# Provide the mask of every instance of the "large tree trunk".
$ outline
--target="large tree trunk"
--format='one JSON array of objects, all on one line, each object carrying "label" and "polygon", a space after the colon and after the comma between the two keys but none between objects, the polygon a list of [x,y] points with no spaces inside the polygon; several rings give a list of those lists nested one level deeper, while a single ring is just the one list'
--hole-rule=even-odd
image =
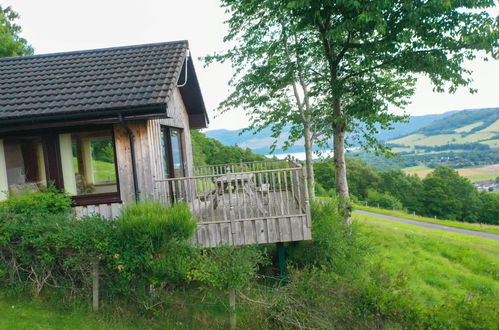
[{"label": "large tree trunk", "polygon": [[313,145],[312,136],[309,125],[305,123],[304,128],[304,137],[305,147],[306,159],[307,181],[309,193],[309,197],[312,199],[315,198],[315,180],[313,166]]},{"label": "large tree trunk", "polygon": [[349,203],[349,191],[346,173],[345,148],[345,133],[347,124],[345,121],[340,99],[335,99],[334,104],[334,115],[335,119],[334,128],[334,159],[333,157],[335,168],[335,182],[336,194],[340,199],[340,210],[344,215],[346,220],[350,222],[350,213],[348,205]]}]

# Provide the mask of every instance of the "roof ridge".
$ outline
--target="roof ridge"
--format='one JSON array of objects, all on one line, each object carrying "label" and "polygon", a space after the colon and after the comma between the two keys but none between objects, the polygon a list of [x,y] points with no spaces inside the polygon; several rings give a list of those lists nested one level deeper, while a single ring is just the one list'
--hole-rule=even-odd
[{"label": "roof ridge", "polygon": [[69,55],[76,55],[89,53],[96,52],[101,52],[115,50],[124,50],[136,48],[145,48],[154,47],[172,44],[185,44],[188,49],[189,45],[188,40],[178,40],[176,41],[170,41],[164,42],[150,43],[131,45],[110,47],[91,49],[62,52],[48,53],[31,55],[27,56],[16,56],[12,57],[0,58],[0,62],[5,62],[22,60],[26,60],[36,58],[53,57]]}]

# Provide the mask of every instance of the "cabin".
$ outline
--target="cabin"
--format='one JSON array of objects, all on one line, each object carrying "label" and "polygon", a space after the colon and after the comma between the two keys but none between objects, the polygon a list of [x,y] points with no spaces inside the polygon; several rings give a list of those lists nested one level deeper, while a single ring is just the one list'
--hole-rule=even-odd
[{"label": "cabin", "polygon": [[157,200],[168,205],[179,202],[187,203],[199,223],[193,242],[207,248],[222,244],[237,245],[264,243],[276,243],[311,239],[311,222],[305,171],[299,163],[293,160],[230,164],[194,167],[190,130],[206,128],[209,122],[187,41],[170,42],[9,58],[0,59],[0,200],[14,193],[34,191],[51,184],[71,194],[77,217],[95,214],[110,218],[117,217],[123,204],[147,200]]}]

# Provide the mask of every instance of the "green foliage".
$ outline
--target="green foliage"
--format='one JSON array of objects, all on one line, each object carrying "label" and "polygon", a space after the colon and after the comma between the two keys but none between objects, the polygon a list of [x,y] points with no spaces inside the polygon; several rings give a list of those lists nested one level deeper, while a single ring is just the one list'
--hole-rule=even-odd
[{"label": "green foliage", "polygon": [[37,295],[47,286],[71,288],[65,295],[80,294],[89,295],[90,272],[94,263],[99,263],[102,276],[102,287],[107,296],[120,295],[140,299],[147,295],[147,289],[149,285],[159,286],[165,283],[171,285],[186,282],[187,273],[198,260],[198,255],[188,241],[197,226],[186,204],[177,204],[170,208],[154,203],[133,204],[125,208],[118,220],[111,220],[98,217],[86,217],[78,221],[68,212],[70,199],[66,195],[49,191],[45,193],[29,193],[12,197],[2,203],[0,210],[0,258],[3,262],[0,268],[0,282],[13,287],[32,287]]},{"label": "green foliage", "polygon": [[[350,194],[356,196],[357,198],[364,199],[367,197],[367,190],[371,188],[376,188],[380,182],[379,173],[373,168],[361,161],[353,158],[347,158],[347,177],[349,184]],[[313,163],[316,181],[327,191],[335,188],[335,177],[334,164],[332,159],[325,159],[327,160],[316,161]]]},{"label": "green foliage", "polygon": [[118,270],[119,290],[123,293],[131,293],[129,288],[134,287],[136,292],[142,292],[149,284],[160,285],[164,283],[175,284],[184,282],[190,268],[196,259],[196,252],[189,244],[188,240],[196,228],[196,224],[186,204],[176,204],[171,207],[167,207],[158,203],[150,202],[143,202],[125,207],[120,216],[116,221],[116,242],[114,264],[114,268]]},{"label": "green foliage", "polygon": [[236,146],[225,146],[215,139],[206,137],[206,135],[198,131],[192,131],[191,133],[192,139],[194,162],[196,166],[221,164],[245,162],[258,161],[267,159],[265,156],[254,153],[249,148],[243,149]]},{"label": "green foliage", "polygon": [[368,192],[366,201],[367,201],[369,205],[375,205],[382,208],[396,210],[403,210],[402,203],[395,197],[387,193],[381,193],[371,189],[369,189]]},{"label": "green foliage", "polygon": [[209,287],[220,289],[226,289],[231,288],[236,289],[240,289],[246,286],[256,277],[256,273],[259,267],[268,263],[264,253],[255,246],[244,246],[240,247],[228,246],[222,246],[212,249],[203,249],[201,256],[201,261],[192,270],[189,274],[190,280],[200,282]]},{"label": "green foliage", "polygon": [[356,272],[368,254],[370,249],[369,244],[365,239],[358,234],[358,229],[355,223],[351,225],[345,223],[342,216],[338,210],[338,201],[334,197],[320,203],[313,203],[311,208],[312,218],[312,241],[307,241],[293,242],[288,244],[287,251],[289,255],[289,261],[296,266],[301,267],[311,266],[316,267],[323,268],[340,275],[345,275]]},{"label": "green foliage", "polygon": [[[48,286],[69,288],[68,293],[70,295],[83,289],[88,288],[91,265],[101,258],[108,256],[111,246],[113,229],[111,222],[98,218],[89,217],[80,222],[73,219],[64,208],[51,212],[44,211],[40,212],[18,212],[18,208],[12,208],[7,211],[3,209],[0,213],[0,259],[5,267],[3,277],[0,273],[0,283],[5,284],[13,288],[30,288],[37,295]],[[49,204],[55,204],[68,196],[60,194],[48,194],[42,199]],[[28,197],[32,196],[39,197],[40,193],[24,194],[23,202],[34,199]],[[8,201],[11,205],[20,200],[15,197]]]},{"label": "green foliage", "polygon": [[54,187],[49,187],[40,192],[30,192],[20,193],[16,195],[13,195],[5,201],[0,202],[0,209],[8,213],[29,217],[30,216],[46,216],[52,214],[70,214],[72,202],[70,196],[65,193],[57,191]]},{"label": "green foliage", "polygon": [[33,55],[33,49],[24,38],[20,37],[21,27],[14,22],[20,17],[10,6],[4,7],[0,6],[0,58],[27,55]]}]

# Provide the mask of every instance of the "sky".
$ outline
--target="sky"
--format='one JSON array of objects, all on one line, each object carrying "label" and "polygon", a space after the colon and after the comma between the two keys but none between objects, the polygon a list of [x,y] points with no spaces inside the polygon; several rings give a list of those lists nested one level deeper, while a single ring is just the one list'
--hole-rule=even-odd
[{"label": "sky", "polygon": [[[17,22],[23,29],[22,35],[34,48],[36,54],[109,47],[178,40],[188,40],[210,120],[210,129],[240,129],[248,126],[248,120],[242,111],[233,110],[221,115],[216,112],[217,105],[230,93],[228,82],[233,72],[231,64],[213,64],[206,68],[198,57],[226,49],[223,38],[227,30],[223,22],[227,17],[218,1],[198,0],[142,0],[138,1],[126,0],[0,0],[0,5],[13,7],[21,16]],[[435,114],[453,110],[499,106],[498,94],[499,90],[499,61],[484,62],[481,58],[467,64],[467,68],[472,69],[474,82],[472,86],[478,89],[478,93],[471,95],[465,87],[452,94],[433,93],[431,83],[425,77],[418,80],[416,92],[412,100],[412,104],[405,109],[406,113],[413,115]],[[393,109],[394,112],[402,113],[402,110]],[[497,15],[498,10],[494,10],[493,14]]]}]

